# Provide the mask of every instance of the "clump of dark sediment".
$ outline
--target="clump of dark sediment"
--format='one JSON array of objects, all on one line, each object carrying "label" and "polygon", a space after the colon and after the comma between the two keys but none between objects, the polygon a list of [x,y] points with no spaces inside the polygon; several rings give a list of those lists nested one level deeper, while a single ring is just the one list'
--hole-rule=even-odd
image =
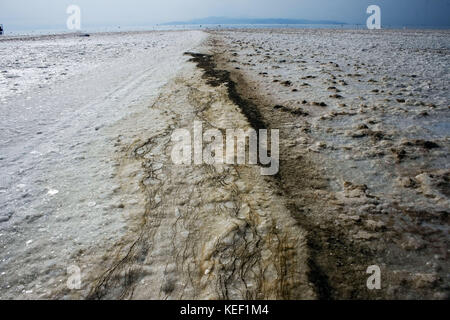
[{"label": "clump of dark sediment", "polygon": [[238,93],[236,88],[236,84],[230,77],[230,72],[225,70],[218,70],[216,64],[212,55],[197,53],[187,52],[184,54],[192,56],[191,61],[197,63],[195,64],[205,72],[203,77],[207,79],[207,83],[212,86],[215,87],[219,86],[223,84],[227,86],[228,94],[231,101],[238,105],[245,116],[254,129],[263,129],[267,127],[256,105],[249,101],[242,98]]}]

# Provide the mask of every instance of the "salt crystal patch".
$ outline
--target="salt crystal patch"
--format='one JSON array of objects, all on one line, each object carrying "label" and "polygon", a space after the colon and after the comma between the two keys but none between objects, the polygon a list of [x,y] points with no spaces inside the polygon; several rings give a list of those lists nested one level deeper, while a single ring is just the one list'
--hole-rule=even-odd
[{"label": "salt crystal patch", "polygon": [[55,189],[49,189],[47,193],[47,194],[52,196],[57,194],[58,192],[59,194],[59,191]]}]

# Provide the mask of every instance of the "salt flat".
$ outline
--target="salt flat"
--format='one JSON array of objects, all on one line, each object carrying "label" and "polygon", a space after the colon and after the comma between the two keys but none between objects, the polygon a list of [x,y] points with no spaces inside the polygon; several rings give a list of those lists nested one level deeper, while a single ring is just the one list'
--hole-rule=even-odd
[{"label": "salt flat", "polygon": [[[158,90],[173,76],[186,60],[182,53],[198,45],[205,37],[202,32],[160,32],[113,34],[96,34],[89,37],[67,36],[50,36],[20,39],[3,39],[0,43],[0,204],[0,285],[2,298],[36,298],[48,294],[57,276],[65,275],[72,256],[89,248],[102,251],[105,243],[120,238],[125,229],[120,208],[122,197],[114,180],[115,172],[114,145],[118,135],[130,133],[132,129],[122,128],[115,132],[106,129],[121,120],[147,108],[158,95]],[[131,194],[125,201],[131,212],[135,200]],[[157,128],[159,124],[156,120],[147,124],[149,128]]]},{"label": "salt flat", "polygon": [[[305,299],[448,298],[449,118],[449,61],[450,39],[448,31],[241,29],[216,31],[153,32],[6,38],[0,42],[0,298],[117,299]],[[255,126],[280,130],[280,171],[276,176],[262,177],[258,166],[225,164],[176,165],[171,161],[172,133],[179,128],[191,129],[195,121],[201,121],[205,129],[248,129]],[[382,273],[381,290],[367,290],[367,266],[378,265]],[[81,269],[81,288],[74,289],[67,285],[69,265]]]}]

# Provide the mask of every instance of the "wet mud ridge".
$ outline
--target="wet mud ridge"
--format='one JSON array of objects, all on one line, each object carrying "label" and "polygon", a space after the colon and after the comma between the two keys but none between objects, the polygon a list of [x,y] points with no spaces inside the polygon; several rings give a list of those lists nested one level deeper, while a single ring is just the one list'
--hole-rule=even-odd
[{"label": "wet mud ridge", "polygon": [[[270,120],[267,121],[268,125],[257,105],[249,99],[242,98],[241,94],[245,94],[245,90],[246,84],[242,78],[235,74],[233,78],[237,78],[238,83],[232,80],[232,72],[225,70],[220,70],[217,66],[216,61],[220,61],[221,57],[217,55],[214,57],[213,55],[187,52],[186,54],[192,57],[191,61],[196,63],[198,67],[204,71],[203,78],[207,79],[208,84],[214,86],[225,85],[230,99],[237,105],[255,130],[262,129],[266,129],[270,126]],[[307,222],[299,218],[298,223],[309,230],[307,234],[307,242],[309,247],[307,261],[308,271],[307,273],[308,279],[314,286],[315,293],[319,299],[331,299],[332,295],[332,289],[327,275],[318,264],[316,260],[317,251],[322,251],[321,239],[317,239],[317,234]],[[289,191],[283,188],[284,183],[280,174],[276,174],[273,180],[273,183],[279,193],[286,197],[292,196]],[[293,175],[291,170],[290,175],[290,179],[295,180],[299,176]],[[298,170],[295,174],[304,174],[304,170]],[[238,85],[241,90],[241,92],[238,91]]]},{"label": "wet mud ridge", "polygon": [[[222,84],[226,86],[229,97],[240,109],[254,129],[266,129],[270,127],[270,119],[265,120],[259,108],[253,101],[257,100],[253,97],[244,98],[246,88],[246,84],[242,77],[235,73],[226,70],[222,70],[217,67],[216,61],[220,63],[221,59],[220,55],[213,56],[208,54],[192,53],[189,52],[185,54],[194,57],[190,60],[196,63],[198,67],[204,71],[203,78],[207,79],[208,84],[214,86],[218,86]],[[330,264],[329,253],[325,252],[326,260],[318,262],[319,256],[324,254],[323,243],[324,239],[328,240],[330,235],[336,234],[329,230],[315,229],[307,219],[297,216],[297,223],[307,230],[308,256],[306,262],[308,269],[307,274],[309,282],[313,284],[316,296],[320,299],[331,299],[336,292],[333,291],[327,272],[322,269],[322,266],[326,266]],[[288,199],[294,196],[298,196],[298,193],[294,195],[292,190],[285,187],[289,185],[283,179],[290,181],[292,186],[297,184],[295,182],[298,178],[303,180],[306,175],[305,169],[300,167],[309,165],[298,161],[293,168],[291,163],[289,172],[281,171],[288,176],[278,174],[274,177],[272,182],[279,194]],[[300,209],[288,201],[290,213],[295,218],[295,213]],[[341,255],[345,254],[353,256],[356,252],[354,251],[344,253],[340,252]],[[286,159],[282,159],[282,165],[288,165]],[[308,169],[314,170],[314,166]],[[337,250],[333,252],[339,254]],[[312,178],[318,179],[317,176]]]},{"label": "wet mud ridge", "polygon": [[197,64],[197,66],[204,71],[203,77],[207,79],[208,84],[214,87],[225,85],[227,89],[229,99],[237,105],[255,130],[262,129],[266,129],[267,127],[260,112],[257,107],[249,101],[243,99],[237,91],[236,84],[230,77],[230,72],[225,70],[219,70],[216,65],[213,55],[197,53],[187,52],[185,54],[192,57],[191,61]]}]

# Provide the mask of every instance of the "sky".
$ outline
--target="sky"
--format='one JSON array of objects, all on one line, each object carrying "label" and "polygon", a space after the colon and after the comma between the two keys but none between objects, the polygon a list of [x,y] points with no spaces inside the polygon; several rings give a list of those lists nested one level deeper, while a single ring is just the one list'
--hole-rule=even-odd
[{"label": "sky", "polygon": [[322,20],[330,20],[354,24],[364,24],[368,16],[365,9],[372,4],[380,6],[382,17],[382,24],[388,26],[450,26],[450,0],[119,0],[0,0],[0,23],[4,24],[6,28],[15,29],[65,28],[68,15],[65,11],[69,5],[74,4],[80,6],[82,28],[89,27],[143,26],[174,21],[181,21],[212,16],[235,18],[280,18]]}]

